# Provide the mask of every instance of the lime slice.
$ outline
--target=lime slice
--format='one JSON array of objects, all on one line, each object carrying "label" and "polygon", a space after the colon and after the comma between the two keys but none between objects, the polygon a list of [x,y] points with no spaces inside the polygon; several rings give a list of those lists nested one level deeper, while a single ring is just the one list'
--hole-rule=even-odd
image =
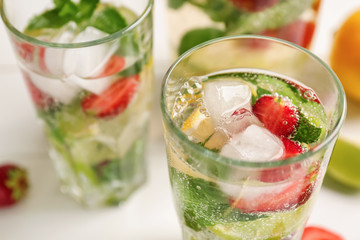
[{"label": "lime slice", "polygon": [[211,231],[222,239],[227,240],[258,239],[282,239],[287,236],[296,231],[298,227],[302,226],[306,222],[308,215],[309,208],[310,202],[307,204],[303,205],[296,209],[284,212],[279,212],[271,214],[264,218],[259,218],[253,221],[235,222],[223,224],[218,224],[209,228],[210,232]]},{"label": "lime slice", "polygon": [[331,177],[340,182],[348,186],[355,188],[360,189],[360,144],[357,145],[353,143],[343,139],[339,138],[336,144],[328,167],[327,172]]}]

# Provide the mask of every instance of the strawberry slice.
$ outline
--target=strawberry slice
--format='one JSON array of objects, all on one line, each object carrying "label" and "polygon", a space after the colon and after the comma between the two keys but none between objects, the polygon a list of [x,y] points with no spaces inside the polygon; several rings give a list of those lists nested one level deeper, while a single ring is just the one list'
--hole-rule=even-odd
[{"label": "strawberry slice", "polygon": [[109,60],[105,66],[105,67],[103,71],[98,77],[104,77],[109,76],[115,74],[119,72],[124,68],[125,64],[125,58],[121,56],[115,55],[113,55]]},{"label": "strawberry slice", "polygon": [[15,49],[19,57],[25,61],[25,62],[30,63],[33,61],[35,51],[35,47],[32,45],[28,43],[23,43],[16,40],[14,40],[15,45]]},{"label": "strawberry slice", "polygon": [[123,112],[127,107],[131,101],[137,91],[139,83],[139,78],[138,74],[133,76],[119,79],[111,85],[104,92],[99,95],[93,94],[89,95],[83,99],[81,104],[83,109],[86,113],[93,114],[99,117],[114,116]]},{"label": "strawberry slice", "polygon": [[231,0],[232,2],[238,9],[249,12],[255,12],[262,11],[276,4],[279,0]]},{"label": "strawberry slice", "polygon": [[[313,171],[305,176],[289,183],[280,184],[273,187],[268,186],[264,186],[263,189],[256,189],[255,193],[247,193],[245,188],[242,195],[242,196],[237,199],[230,199],[230,204],[234,207],[239,209],[244,212],[249,213],[263,212],[283,210],[293,208],[301,205],[305,203],[310,198],[314,186],[314,182],[313,177],[318,171]],[[300,174],[301,169],[297,170],[297,174]]]},{"label": "strawberry slice", "polygon": [[296,107],[288,98],[284,98],[276,96],[268,96],[266,95],[259,98],[255,103],[253,107],[253,112],[270,132],[274,134],[279,137],[287,137],[292,134],[297,127],[299,118],[299,113]]},{"label": "strawberry slice", "polygon": [[54,101],[52,97],[51,97],[45,93],[44,93],[38,88],[35,85],[32,81],[29,75],[23,72],[23,76],[28,89],[33,102],[35,105],[35,106],[40,108],[43,109],[51,106]]},{"label": "strawberry slice", "polygon": [[304,229],[304,231],[301,240],[343,240],[344,238],[337,234],[329,231],[329,230],[320,227],[310,226],[309,226]]},{"label": "strawberry slice", "polygon": [[28,189],[28,182],[26,170],[20,167],[13,164],[6,164],[1,166],[0,167],[0,207],[4,207],[13,205],[23,198]]},{"label": "strawberry slice", "polygon": [[285,137],[281,138],[283,145],[284,143],[285,152],[283,157],[284,159],[289,158],[295,156],[304,152],[305,150],[301,145],[287,138],[283,138]]}]

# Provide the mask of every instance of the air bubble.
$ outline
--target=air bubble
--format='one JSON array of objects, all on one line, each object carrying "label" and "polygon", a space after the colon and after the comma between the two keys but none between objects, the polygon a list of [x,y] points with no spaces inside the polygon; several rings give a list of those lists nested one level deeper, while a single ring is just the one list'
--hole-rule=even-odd
[{"label": "air bubble", "polygon": [[313,91],[309,89],[305,91],[304,91],[303,95],[305,99],[309,100],[313,100],[315,99],[315,95]]}]

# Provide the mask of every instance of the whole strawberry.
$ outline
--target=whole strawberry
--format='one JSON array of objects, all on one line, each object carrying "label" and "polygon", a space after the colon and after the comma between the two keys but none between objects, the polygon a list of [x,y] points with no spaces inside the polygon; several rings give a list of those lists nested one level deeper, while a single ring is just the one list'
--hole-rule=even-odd
[{"label": "whole strawberry", "polygon": [[23,198],[28,188],[28,182],[27,175],[26,171],[22,168],[13,164],[7,164],[0,166],[0,207],[10,206],[16,203]]}]

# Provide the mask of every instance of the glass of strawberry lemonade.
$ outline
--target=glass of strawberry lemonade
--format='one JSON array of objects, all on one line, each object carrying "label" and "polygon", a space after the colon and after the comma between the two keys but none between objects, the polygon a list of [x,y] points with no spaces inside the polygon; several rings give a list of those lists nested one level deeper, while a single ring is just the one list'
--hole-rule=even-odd
[{"label": "glass of strawberry lemonade", "polygon": [[182,55],[172,66],[164,78],[161,103],[170,178],[177,212],[180,219],[184,240],[208,240],[301,239],[302,232],[320,188],[336,138],[345,116],[346,103],[343,89],[337,77],[325,63],[308,51],[292,43],[277,39],[244,35],[217,39],[201,44]]},{"label": "glass of strawberry lemonade", "polygon": [[126,198],[145,181],[144,151],[152,98],[153,73],[152,58],[152,0],[105,1],[99,0],[62,1],[40,0],[33,1],[15,0],[3,0],[0,7],[2,18],[5,24],[24,79],[50,144],[50,154],[61,182],[61,190],[70,195],[83,205],[91,207],[106,205],[117,205]]}]

